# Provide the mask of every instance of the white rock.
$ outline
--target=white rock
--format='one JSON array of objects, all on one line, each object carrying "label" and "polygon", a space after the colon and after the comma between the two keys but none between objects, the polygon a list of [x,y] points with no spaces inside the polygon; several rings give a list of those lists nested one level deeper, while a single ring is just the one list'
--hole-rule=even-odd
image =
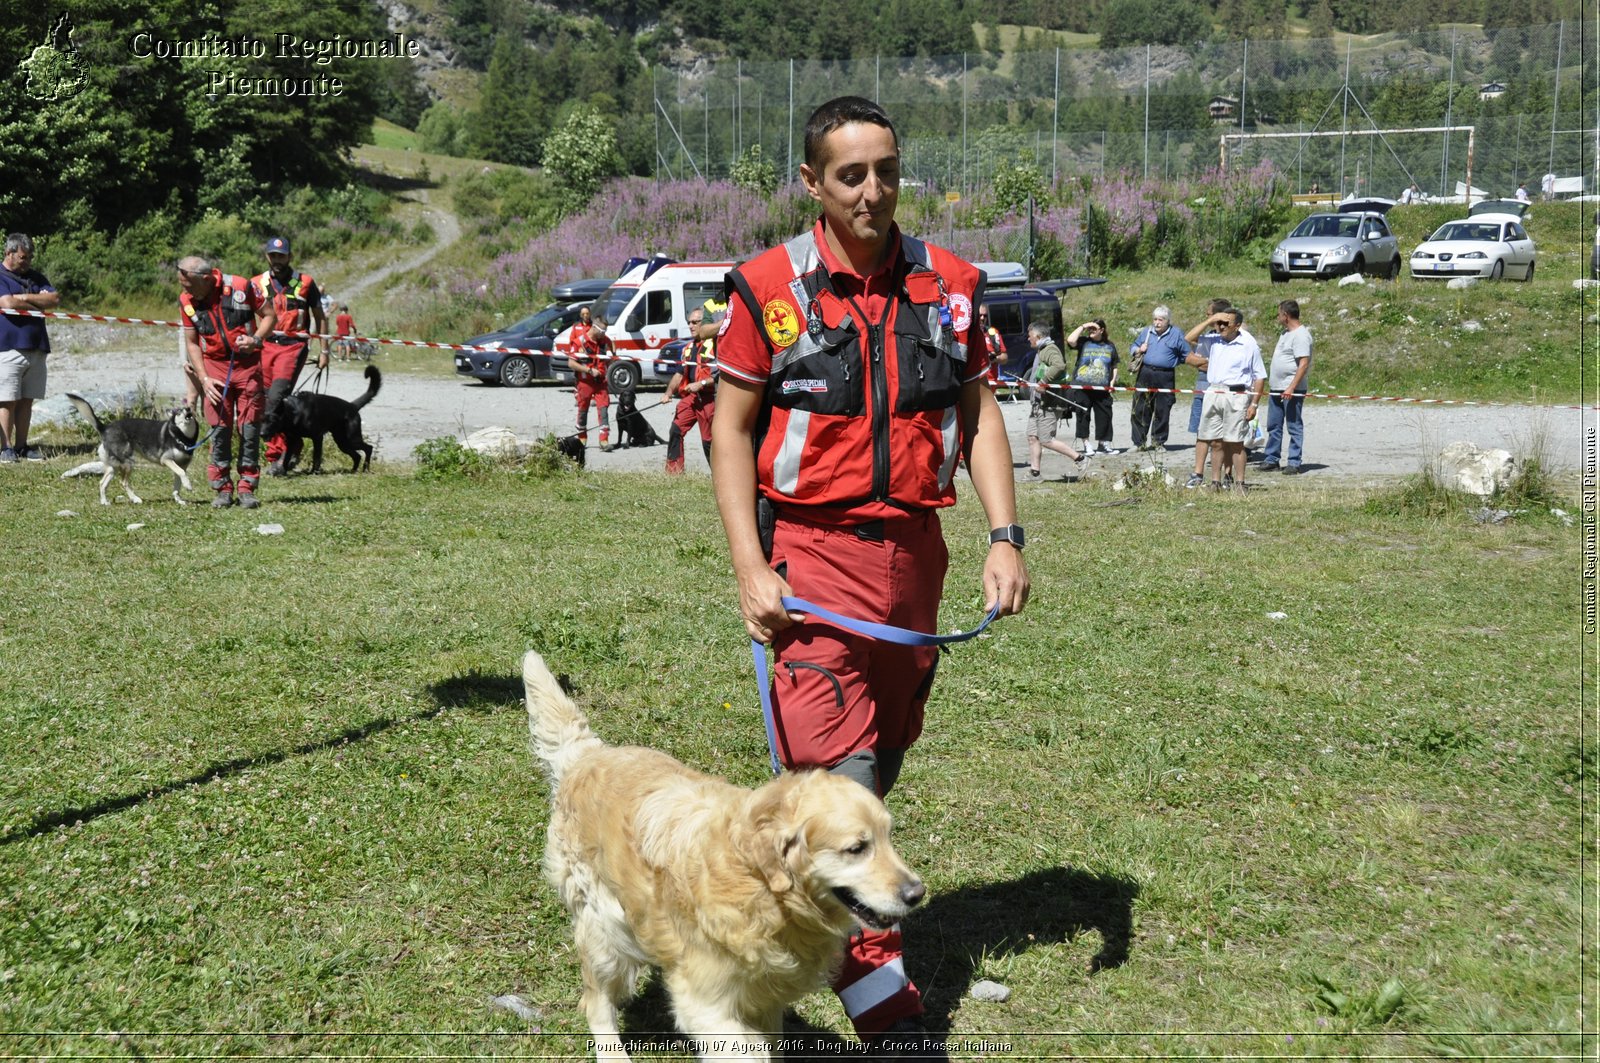
[{"label": "white rock", "polygon": [[471,434],[461,441],[463,447],[489,457],[517,458],[526,453],[528,447],[519,441],[513,432],[507,427],[495,425],[486,427]]},{"label": "white rock", "polygon": [[1462,331],[1473,332],[1478,332],[1483,330],[1484,326],[1479,322],[1475,320],[1468,320],[1462,322],[1459,327]]},{"label": "white rock", "polygon": [[978,1000],[993,1002],[1003,1002],[1009,998],[1011,992],[1008,987],[987,979],[983,979],[974,984],[968,992],[971,997]]},{"label": "white rock", "polygon": [[1349,316],[1349,312],[1348,308],[1342,308],[1337,312],[1337,316],[1341,318],[1345,318]]},{"label": "white rock", "polygon": [[79,516],[75,511],[64,509],[56,513],[56,517],[69,518]]},{"label": "white rock", "polygon": [[1338,282],[1338,287],[1358,286],[1366,284],[1365,280],[1359,273],[1353,273],[1341,278]]},{"label": "white rock", "polygon": [[1509,484],[1517,472],[1517,462],[1509,452],[1503,449],[1483,450],[1471,442],[1459,441],[1444,447],[1439,456],[1440,468],[1446,484],[1478,497],[1487,497]]},{"label": "white rock", "polygon": [[1120,476],[1112,485],[1111,489],[1115,492],[1120,492],[1126,490],[1126,483]]},{"label": "white rock", "polygon": [[1477,282],[1477,278],[1473,277],[1456,277],[1448,281],[1446,287],[1450,289],[1460,290],[1470,288]]},{"label": "white rock", "polygon": [[126,530],[131,531],[135,531],[146,527],[145,523],[139,522],[127,524],[126,526]]},{"label": "white rock", "polygon": [[1266,613],[1267,619],[1280,620],[1287,619],[1287,615],[1285,612],[1277,611]]},{"label": "white rock", "polygon": [[256,526],[256,531],[262,535],[279,535],[283,534],[285,530],[283,525],[275,523],[264,523]]},{"label": "white rock", "polygon": [[1585,278],[1578,278],[1573,281],[1573,286],[1575,290],[1581,290],[1593,287],[1600,287],[1600,280]]}]

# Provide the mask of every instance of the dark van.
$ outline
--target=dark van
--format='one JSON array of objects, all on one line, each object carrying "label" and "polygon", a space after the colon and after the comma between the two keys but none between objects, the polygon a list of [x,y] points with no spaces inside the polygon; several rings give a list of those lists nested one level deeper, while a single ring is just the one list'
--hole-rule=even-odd
[{"label": "dark van", "polygon": [[1013,378],[1025,381],[1034,361],[1034,352],[1027,341],[1027,327],[1036,320],[1044,323],[1058,346],[1064,344],[1063,321],[1060,293],[1069,289],[1104,284],[1105,278],[1076,277],[1032,283],[1028,285],[991,288],[985,292],[984,302],[988,309],[992,326],[999,330],[1009,358],[1000,368],[1000,378],[1003,383]]}]

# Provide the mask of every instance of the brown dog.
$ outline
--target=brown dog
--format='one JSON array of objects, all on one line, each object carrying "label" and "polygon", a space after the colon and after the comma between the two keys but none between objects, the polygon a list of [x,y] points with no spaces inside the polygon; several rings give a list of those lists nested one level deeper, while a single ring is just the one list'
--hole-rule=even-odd
[{"label": "brown dog", "polygon": [[858,783],[819,771],[789,773],[751,792],[694,771],[661,752],[635,747],[609,747],[596,737],[537,653],[530,651],[522,663],[533,748],[552,778],[553,797],[545,859],[545,873],[571,913],[583,980],[582,1002],[600,1059],[627,1060],[617,1024],[619,1005],[633,994],[637,976],[649,965],[661,969],[678,1025],[704,1057],[770,1060],[787,1005],[825,984],[837,968],[845,938],[857,925],[883,929],[897,922],[924,898],[925,886],[897,855],[889,839],[890,818],[881,800]]}]

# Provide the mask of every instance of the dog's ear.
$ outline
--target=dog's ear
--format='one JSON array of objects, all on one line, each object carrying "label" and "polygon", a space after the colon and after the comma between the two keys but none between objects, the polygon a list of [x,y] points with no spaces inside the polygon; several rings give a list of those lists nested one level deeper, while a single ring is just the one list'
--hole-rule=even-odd
[{"label": "dog's ear", "polygon": [[774,782],[756,792],[749,828],[741,842],[746,858],[764,880],[773,894],[781,894],[795,887],[796,872],[809,863],[809,851],[805,839],[803,825],[793,820],[794,805],[786,799],[788,787]]}]

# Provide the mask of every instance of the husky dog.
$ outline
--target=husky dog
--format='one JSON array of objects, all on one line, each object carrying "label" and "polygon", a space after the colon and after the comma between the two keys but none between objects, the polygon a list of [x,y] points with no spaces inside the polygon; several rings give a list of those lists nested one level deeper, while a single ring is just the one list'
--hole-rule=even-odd
[{"label": "husky dog", "polygon": [[193,491],[193,486],[186,473],[199,435],[199,422],[192,408],[187,405],[178,407],[164,420],[145,418],[123,418],[103,423],[88,401],[75,393],[67,393],[67,397],[85,419],[92,423],[100,437],[99,453],[103,474],[99,487],[101,505],[110,505],[106,490],[114,475],[118,476],[129,501],[140,505],[143,500],[132,490],[130,477],[136,457],[165,466],[174,473],[173,499],[180,505],[188,504],[179,491]]},{"label": "husky dog", "polygon": [[302,391],[287,397],[263,420],[262,435],[264,439],[280,433],[285,436],[286,450],[283,464],[285,472],[298,464],[306,437],[312,440],[312,472],[321,472],[324,435],[331,433],[338,448],[353,460],[352,473],[362,470],[363,454],[369,470],[373,447],[364,441],[360,410],[376,396],[381,386],[381,373],[376,366],[368,365],[363,374],[369,382],[368,390],[351,402],[332,396]]}]

